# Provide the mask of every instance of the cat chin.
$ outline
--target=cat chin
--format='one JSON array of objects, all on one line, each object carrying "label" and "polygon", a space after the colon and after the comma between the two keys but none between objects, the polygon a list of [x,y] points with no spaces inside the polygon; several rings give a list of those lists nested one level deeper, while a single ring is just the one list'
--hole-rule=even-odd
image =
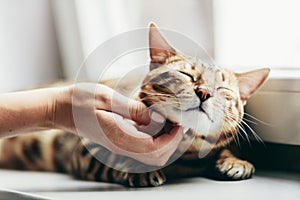
[{"label": "cat chin", "polygon": [[214,121],[211,120],[209,115],[206,113],[197,109],[189,110],[181,110],[175,109],[172,104],[172,106],[166,105],[153,105],[152,107],[153,109],[158,111],[159,110],[166,111],[164,112],[160,112],[161,116],[162,115],[175,125],[179,125],[183,127],[184,127],[184,132],[188,132],[186,131],[190,129],[193,130],[193,134],[195,137],[199,137],[211,135],[218,135],[220,129],[218,124],[222,124],[222,120],[217,120],[222,118],[222,116],[215,116]]},{"label": "cat chin", "polygon": [[216,148],[219,146],[215,143],[211,143],[199,136],[191,135],[188,133],[186,134],[185,134],[184,138],[181,143],[181,144],[178,149],[181,152],[197,154],[198,156],[203,154],[207,154],[208,153],[215,148]]},{"label": "cat chin", "polygon": [[216,132],[215,124],[210,120],[206,113],[197,110],[183,111],[173,110],[172,112],[168,114],[167,118],[171,121],[181,126],[186,130],[190,129],[195,130],[192,132],[198,133],[195,135],[206,135],[211,134]]}]

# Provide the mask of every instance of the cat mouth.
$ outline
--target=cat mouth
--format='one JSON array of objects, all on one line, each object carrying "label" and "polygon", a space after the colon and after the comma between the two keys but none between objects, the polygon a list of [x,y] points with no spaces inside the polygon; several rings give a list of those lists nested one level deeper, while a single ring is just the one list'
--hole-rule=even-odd
[{"label": "cat mouth", "polygon": [[203,109],[201,105],[196,107],[195,107],[187,109],[186,111],[185,109],[186,112],[191,111],[198,111],[204,113],[207,117],[210,122],[211,120],[211,123],[214,123],[214,121],[207,112]]}]

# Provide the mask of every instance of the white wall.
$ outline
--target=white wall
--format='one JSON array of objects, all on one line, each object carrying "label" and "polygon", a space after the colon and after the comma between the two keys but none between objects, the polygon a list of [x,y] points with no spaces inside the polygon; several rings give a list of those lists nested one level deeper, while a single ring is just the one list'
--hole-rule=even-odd
[{"label": "white wall", "polygon": [[83,0],[76,0],[76,9],[78,17],[79,29],[82,40],[84,54],[87,55],[100,44],[114,35],[127,31],[148,26],[149,22],[154,22],[159,26],[163,28],[175,30],[188,36],[206,48],[211,56],[213,56],[213,37],[212,0],[191,0],[187,1],[183,0],[150,0],[129,0],[125,1],[121,0],[91,0],[87,1]]},{"label": "white wall", "polygon": [[51,81],[58,77],[59,69],[59,54],[56,42],[51,10],[48,0],[0,0],[0,92],[15,90],[31,87],[36,84]]},{"label": "white wall", "polygon": [[71,81],[76,77],[78,69],[79,69],[83,61],[82,46],[79,34],[78,28],[77,15],[75,7],[75,0],[51,0],[51,4],[53,13],[53,17],[55,26],[56,33],[63,70],[64,78]]},{"label": "white wall", "polygon": [[[103,42],[118,34],[140,28],[143,28],[148,26],[150,22],[155,22],[159,27],[174,30],[185,35],[204,47],[208,52],[209,56],[213,57],[214,48],[213,39],[213,35],[212,0],[191,0],[187,1],[183,0],[125,0],[127,1],[121,0],[75,0],[76,13],[77,13],[78,26],[84,59]],[[124,71],[121,67],[120,69],[113,72],[112,77],[118,76],[124,73]],[[143,56],[146,64],[149,60],[148,55]],[[145,33],[145,38],[149,37]],[[92,76],[95,72],[91,72]]]},{"label": "white wall", "polygon": [[[42,82],[50,82],[59,76],[61,64],[63,69],[64,77],[70,80],[74,80],[80,66],[85,58],[98,46],[103,42],[115,35],[120,33],[138,28],[147,27],[150,21],[156,22],[159,27],[175,30],[186,35],[205,47],[211,57],[213,54],[213,37],[212,14],[212,4],[210,0],[191,0],[187,2],[182,0],[167,0],[163,1],[157,0],[150,1],[146,0],[88,0],[90,1],[78,0],[0,0],[0,92],[7,91],[16,90],[30,87]],[[149,57],[143,56],[147,61]]]},{"label": "white wall", "polygon": [[230,0],[226,1],[222,0],[214,0],[215,32],[215,55],[216,60],[220,65],[234,67],[248,66],[252,68],[260,66],[269,66],[273,68],[287,68],[300,69],[300,28],[299,24],[300,14],[300,0],[242,0]]}]

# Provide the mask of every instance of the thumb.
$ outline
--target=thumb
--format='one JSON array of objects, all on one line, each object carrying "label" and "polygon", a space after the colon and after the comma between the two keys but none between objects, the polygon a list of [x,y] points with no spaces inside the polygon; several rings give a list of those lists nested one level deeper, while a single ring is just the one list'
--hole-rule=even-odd
[{"label": "thumb", "polygon": [[134,121],[138,124],[149,124],[151,121],[150,114],[150,110],[141,102],[126,97],[120,94],[116,93],[115,93],[112,100],[112,106],[111,111],[119,114]]}]

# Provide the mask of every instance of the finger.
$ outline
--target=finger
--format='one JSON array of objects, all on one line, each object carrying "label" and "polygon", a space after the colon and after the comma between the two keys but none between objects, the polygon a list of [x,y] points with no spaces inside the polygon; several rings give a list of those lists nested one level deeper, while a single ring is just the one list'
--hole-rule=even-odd
[{"label": "finger", "polygon": [[111,110],[110,111],[117,113],[127,118],[131,119],[135,121],[139,124],[146,124],[150,123],[151,119],[150,116],[150,112],[148,108],[142,103],[138,101],[131,99],[128,98],[120,94],[115,92],[113,96],[112,95],[111,107],[110,105]]},{"label": "finger", "polygon": [[176,151],[176,149],[182,139],[184,134],[183,129],[182,127],[178,126],[176,127],[174,127],[169,134],[166,133],[154,139],[154,143],[160,148],[164,148],[163,147],[168,145],[169,147],[171,146],[175,148]]},{"label": "finger", "polygon": [[150,116],[150,112],[148,108],[141,102],[128,98],[114,90],[104,85],[98,84],[96,90],[95,98],[96,97],[95,107],[100,110],[104,110],[116,113],[121,115],[127,118],[131,119],[135,121],[139,124],[147,124],[151,121]]},{"label": "finger", "polygon": [[174,153],[178,147],[184,135],[182,127],[174,127],[169,134],[164,134],[155,139],[154,143],[158,149],[156,151],[149,154],[148,155],[152,154],[157,156],[159,156],[153,159],[149,159],[148,162],[153,165],[158,166],[165,166],[165,165]]},{"label": "finger", "polygon": [[134,100],[130,100],[129,103],[129,113],[131,117],[131,119],[135,121],[139,124],[149,124],[151,120],[150,114],[151,114],[149,109],[142,103]]},{"label": "finger", "polygon": [[145,133],[137,130],[134,124],[131,120],[125,119],[122,116],[115,113],[105,111],[101,110],[96,111],[98,119],[100,125],[105,134],[110,142],[115,145],[119,148],[130,152],[139,153],[144,153],[149,152],[148,149],[152,148],[152,137]]},{"label": "finger", "polygon": [[[163,166],[168,161],[170,157],[176,150],[183,136],[183,128],[179,127],[176,127],[171,130],[169,134],[164,134],[154,139],[150,136],[144,133],[137,130],[133,121],[123,118],[122,116],[115,113],[102,110],[97,110],[96,113],[101,127],[106,137],[102,137],[101,145],[102,145],[114,153],[127,156],[137,160],[146,164],[157,166]],[[99,131],[95,130],[92,132],[96,133],[101,134]]]},{"label": "finger", "polygon": [[149,124],[145,125],[141,125],[137,127],[139,131],[145,132],[146,133],[152,136],[154,136],[160,133],[164,133],[163,130],[164,125],[165,127],[165,123],[166,119],[163,116],[158,113],[153,111],[151,114],[151,122]]}]

